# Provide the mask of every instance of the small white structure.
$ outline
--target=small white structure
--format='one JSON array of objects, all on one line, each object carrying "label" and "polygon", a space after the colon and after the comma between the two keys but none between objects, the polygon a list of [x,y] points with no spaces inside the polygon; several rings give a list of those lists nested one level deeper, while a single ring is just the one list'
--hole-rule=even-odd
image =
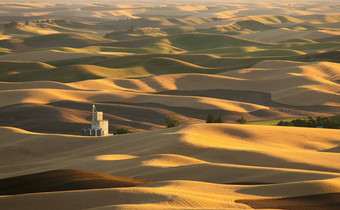
[{"label": "small white structure", "polygon": [[98,112],[95,107],[95,105],[93,105],[92,110],[92,115],[91,130],[95,132],[95,136],[105,136],[109,134],[109,124],[108,120],[104,120],[103,117],[103,112]]}]

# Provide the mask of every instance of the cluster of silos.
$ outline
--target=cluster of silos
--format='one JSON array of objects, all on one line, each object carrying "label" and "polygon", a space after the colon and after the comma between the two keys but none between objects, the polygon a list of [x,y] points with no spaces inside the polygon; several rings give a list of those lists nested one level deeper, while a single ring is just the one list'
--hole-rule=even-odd
[{"label": "cluster of silos", "polygon": [[84,129],[86,128],[84,128],[80,130],[79,134],[82,136],[104,136],[104,134],[103,130],[99,129],[96,130],[88,128]]}]

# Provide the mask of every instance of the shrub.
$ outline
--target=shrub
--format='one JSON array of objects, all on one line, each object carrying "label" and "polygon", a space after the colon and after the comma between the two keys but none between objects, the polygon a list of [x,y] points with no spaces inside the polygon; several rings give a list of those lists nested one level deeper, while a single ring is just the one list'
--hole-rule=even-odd
[{"label": "shrub", "polygon": [[246,124],[247,122],[247,120],[243,117],[240,118],[235,121],[240,124]]},{"label": "shrub", "polygon": [[113,133],[116,135],[122,134],[133,133],[131,131],[126,128],[119,128]]},{"label": "shrub", "polygon": [[180,121],[177,117],[173,116],[167,116],[166,118],[166,122],[167,128],[176,127],[180,124]]}]

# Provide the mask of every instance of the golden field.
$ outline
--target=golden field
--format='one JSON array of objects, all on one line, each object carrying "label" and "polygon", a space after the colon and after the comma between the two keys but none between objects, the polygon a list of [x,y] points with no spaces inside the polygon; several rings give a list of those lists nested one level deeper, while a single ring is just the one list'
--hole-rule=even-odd
[{"label": "golden field", "polygon": [[[193,3],[189,1],[160,4],[148,1],[132,3],[103,1],[94,4],[84,1],[73,1],[65,3],[13,2],[0,2],[0,209],[286,209],[290,210],[309,209],[337,209],[340,204],[340,133],[339,129],[274,126],[281,120],[303,119],[319,116],[339,120],[340,108],[340,14],[338,1],[320,2],[242,2],[216,1],[209,3]],[[109,120],[111,133],[122,128],[130,130],[129,134],[100,137],[80,136],[78,131],[90,125],[92,103],[104,113],[104,118]],[[179,127],[167,128],[165,120],[167,116],[174,116],[182,122]],[[205,123],[209,113],[221,117],[224,123]],[[250,124],[235,124],[240,117],[246,118]]]}]

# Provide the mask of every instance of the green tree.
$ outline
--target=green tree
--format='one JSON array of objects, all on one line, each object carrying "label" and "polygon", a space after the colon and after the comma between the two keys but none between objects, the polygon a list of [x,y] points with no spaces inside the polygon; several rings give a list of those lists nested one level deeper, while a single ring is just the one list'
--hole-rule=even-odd
[{"label": "green tree", "polygon": [[243,117],[240,118],[235,121],[240,124],[246,124],[247,122],[247,120]]},{"label": "green tree", "polygon": [[134,25],[131,25],[129,29],[126,31],[129,33],[133,33],[131,34],[135,33],[135,30]]},{"label": "green tree", "polygon": [[15,21],[11,21],[11,22],[5,25],[6,27],[11,28],[19,26],[19,23]]},{"label": "green tree", "polygon": [[291,122],[293,126],[300,127],[309,127],[308,120],[304,119],[294,119],[296,120],[292,120]]},{"label": "green tree", "polygon": [[322,123],[325,128],[334,128],[335,127],[334,124],[333,120],[329,117],[326,117],[322,118],[323,123],[322,121]]},{"label": "green tree", "polygon": [[223,121],[220,115],[219,116],[216,120],[215,118],[215,122],[217,123],[223,123]]},{"label": "green tree", "polygon": [[214,123],[215,121],[215,117],[210,113],[209,112],[206,120],[206,123]]},{"label": "green tree", "polygon": [[280,126],[284,126],[285,122],[282,120],[278,122],[277,125]]},{"label": "green tree", "polygon": [[316,121],[313,117],[309,116],[308,119],[308,126],[311,127],[316,127]]},{"label": "green tree", "polygon": [[316,125],[318,126],[322,126],[323,124],[321,115],[320,117],[319,115],[316,119]]},{"label": "green tree", "polygon": [[166,122],[167,128],[176,127],[180,124],[180,121],[177,117],[173,116],[167,116],[166,118]]},{"label": "green tree", "polygon": [[276,124],[279,126],[291,126],[291,123],[290,122],[281,120],[279,123]]}]

